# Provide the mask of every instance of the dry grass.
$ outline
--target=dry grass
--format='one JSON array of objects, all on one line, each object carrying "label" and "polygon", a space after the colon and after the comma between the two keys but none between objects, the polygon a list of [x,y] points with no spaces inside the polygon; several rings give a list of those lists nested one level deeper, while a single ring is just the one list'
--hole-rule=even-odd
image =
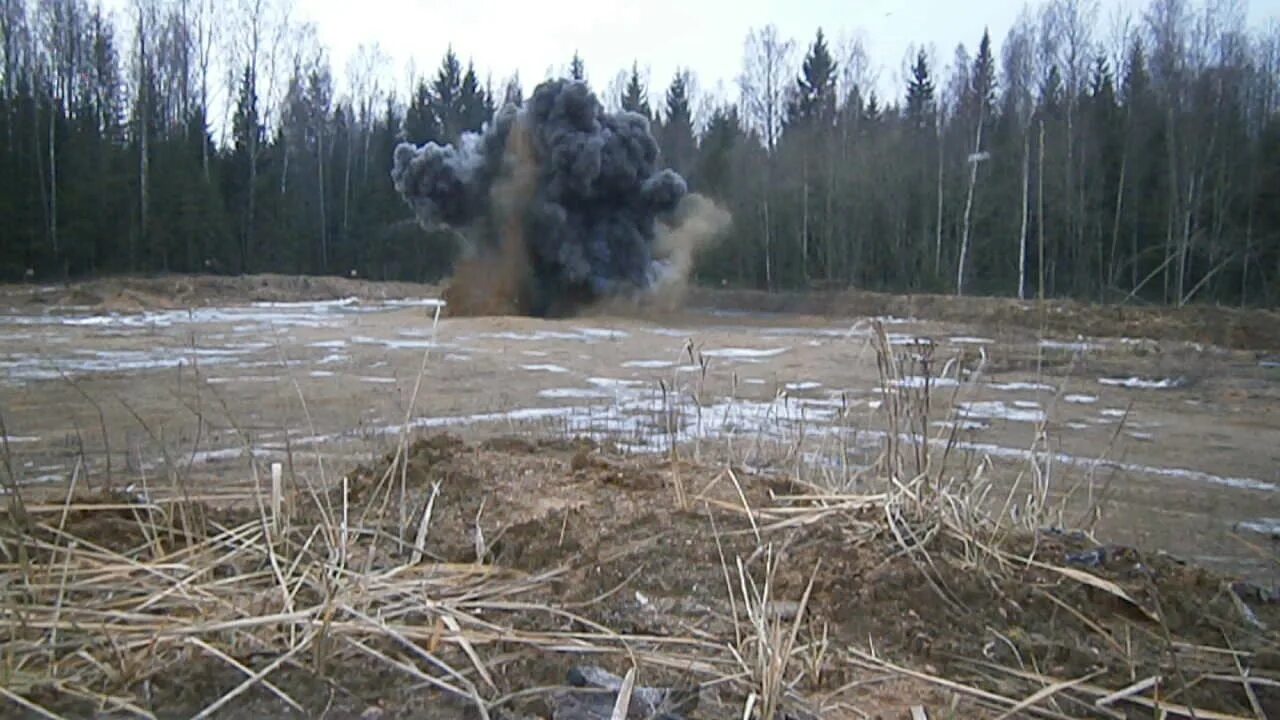
[{"label": "dry grass", "polygon": [[[285,669],[325,678],[347,666],[378,667],[407,684],[424,685],[487,718],[497,717],[523,693],[499,686],[501,668],[538,656],[610,657],[630,667],[612,705],[612,717],[625,717],[639,671],[679,672],[735,698],[735,718],[854,717],[856,682],[830,692],[814,691],[834,668],[907,678],[968,699],[995,717],[1126,717],[1133,713],[1215,719],[1246,717],[1192,707],[1176,700],[1181,688],[1208,682],[1243,688],[1258,719],[1266,716],[1255,690],[1280,683],[1248,672],[1246,652],[1203,646],[1196,652],[1217,659],[1191,675],[1105,678],[1098,671],[1058,678],[1029,662],[1015,667],[972,658],[992,683],[956,679],[885,656],[873,646],[836,646],[812,624],[811,593],[824,567],[788,568],[787,534],[822,523],[838,525],[848,549],[882,538],[916,571],[948,611],[965,612],[967,601],[948,584],[949,568],[962,567],[998,588],[1019,582],[1030,569],[1057,582],[1037,589],[1123,655],[1131,650],[1106,629],[1054,593],[1082,586],[1138,611],[1176,645],[1163,616],[1108,579],[1035,552],[1016,553],[1008,540],[1064,517],[1049,501],[1051,476],[1034,453],[1026,478],[997,499],[983,461],[955,464],[954,430],[932,437],[934,360],[928,347],[895,354],[882,327],[875,328],[889,428],[878,463],[856,477],[807,469],[803,426],[778,444],[797,492],[752,507],[738,468],[763,456],[766,438],[730,442],[728,464],[714,464],[706,447],[679,448],[672,404],[688,399],[700,408],[708,363],[691,342],[685,353],[702,370],[689,386],[662,387],[675,508],[703,511],[715,530],[733,636],[618,633],[573,608],[550,601],[548,588],[575,570],[566,565],[528,574],[490,563],[481,514],[475,518],[475,563],[430,562],[425,551],[439,503],[437,485],[421,508],[408,502],[409,433],[400,434],[393,459],[366,501],[353,505],[347,478],[286,483],[282,467],[259,479],[239,511],[214,511],[188,486],[176,460],[168,463],[173,497],[158,500],[115,495],[86,502],[70,487],[63,503],[26,503],[8,471],[8,520],[0,528],[0,695],[33,714],[51,718],[74,701],[95,710],[151,718],[148,684],[178,666],[198,660],[222,664],[242,677],[238,684],[206,703],[195,717],[213,716],[252,694],[269,696],[304,715],[313,708],[275,679]],[[755,544],[748,556],[726,556],[716,516],[744,518]],[[782,569],[800,571],[809,581],[799,597],[778,597],[777,576]],[[677,475],[682,450],[701,462],[701,478]],[[426,352],[404,423],[408,429],[431,358]],[[717,502],[706,492],[713,483],[731,484],[738,503]],[[818,452],[847,458],[846,448],[827,443]],[[878,480],[876,490],[852,491],[867,476]],[[904,376],[925,378],[918,386],[901,383]]]}]

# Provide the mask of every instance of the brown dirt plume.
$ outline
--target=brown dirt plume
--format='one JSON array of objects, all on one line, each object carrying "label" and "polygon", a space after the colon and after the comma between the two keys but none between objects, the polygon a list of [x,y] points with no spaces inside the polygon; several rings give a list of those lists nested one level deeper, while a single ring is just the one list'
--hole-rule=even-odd
[{"label": "brown dirt plume", "polygon": [[537,162],[533,153],[528,128],[522,120],[512,127],[506,146],[503,178],[495,184],[491,192],[491,199],[494,209],[492,227],[500,235],[496,250],[483,249],[473,256],[460,261],[444,295],[451,316],[514,315],[528,314],[529,306],[528,287],[529,259],[522,226],[523,216],[536,188]]}]

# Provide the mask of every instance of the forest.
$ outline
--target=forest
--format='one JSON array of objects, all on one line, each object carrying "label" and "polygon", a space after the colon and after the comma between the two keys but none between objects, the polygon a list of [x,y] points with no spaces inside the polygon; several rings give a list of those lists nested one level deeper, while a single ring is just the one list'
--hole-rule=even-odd
[{"label": "forest", "polygon": [[[564,73],[591,83],[606,107],[647,115],[665,164],[733,213],[732,232],[701,256],[694,272],[703,284],[776,290],[848,288],[1179,305],[1192,302],[1271,306],[1280,301],[1280,24],[1249,28],[1240,4],[1226,0],[1154,0],[1129,16],[1108,16],[1093,0],[1049,0],[1027,6],[1003,39],[983,34],[949,51],[917,46],[904,58],[900,88],[886,96],[860,39],[834,41],[820,29],[797,41],[771,25],[751,30],[744,40],[740,74],[730,93],[700,93],[696,67],[650,83],[642,57],[629,68],[596,69],[576,53],[565,59]],[[112,274],[281,272],[434,282],[448,274],[458,245],[448,233],[423,231],[388,179],[396,143],[450,142],[481,127],[502,103],[520,103],[528,90],[519,77],[494,78],[447,47],[437,68],[407,78],[375,44],[362,45],[351,58],[332,59],[310,26],[292,20],[283,0],[133,0],[117,13],[81,0],[0,0],[0,280],[48,282]]]}]

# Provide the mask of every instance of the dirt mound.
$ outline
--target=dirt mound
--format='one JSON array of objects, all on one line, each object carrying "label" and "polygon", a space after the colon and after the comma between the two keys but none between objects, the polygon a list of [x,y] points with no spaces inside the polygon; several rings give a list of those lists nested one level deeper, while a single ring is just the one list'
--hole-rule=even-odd
[{"label": "dirt mound", "polygon": [[1043,304],[1006,298],[935,295],[900,295],[851,290],[832,292],[782,293],[742,290],[715,290],[695,289],[691,298],[698,305],[722,309],[747,310],[838,316],[893,316],[1045,332],[1060,336],[1131,337],[1207,343],[1240,350],[1280,350],[1280,311],[1191,304],[1181,308],[1101,305],[1054,299]]},{"label": "dirt mound", "polygon": [[[622,456],[592,442],[499,439],[477,444],[438,434],[347,474],[345,483],[319,496],[302,491],[288,503],[282,531],[251,508],[238,514],[195,506],[131,505],[119,497],[74,503],[71,511],[33,508],[38,526],[0,534],[11,557],[23,536],[29,562],[68,589],[55,598],[56,582],[7,582],[6,602],[22,608],[24,638],[39,638],[47,621],[61,628],[53,683],[28,663],[12,689],[60,711],[85,710],[85,687],[109,703],[141,703],[160,716],[189,716],[238,687],[248,673],[279,667],[269,681],[229,700],[224,710],[242,716],[355,716],[462,718],[472,702],[449,687],[507,700],[490,708],[491,717],[559,717],[540,687],[560,686],[584,654],[621,676],[636,658],[646,687],[698,687],[697,718],[737,717],[767,658],[782,654],[788,687],[780,717],[901,717],[915,704],[960,717],[986,717],[1058,682],[1077,681],[1044,694],[1024,712],[1094,713],[1099,697],[1128,689],[1108,705],[1120,714],[1194,705],[1204,718],[1280,712],[1280,608],[1268,592],[1241,586],[1163,555],[1093,543],[1081,533],[959,532],[943,510],[922,511],[925,486],[913,485],[904,495],[818,495],[785,479],[661,458]],[[125,572],[142,584],[162,576],[154,590],[139,589],[136,606],[116,577]],[[306,653],[281,655],[322,627],[325,640]],[[37,644],[13,650],[48,663],[52,656]],[[940,677],[963,689],[954,699],[932,686]],[[113,589],[105,599],[89,593],[94,581]],[[105,664],[127,663],[119,673],[99,676]],[[268,533],[270,545],[246,544]],[[217,562],[199,570],[204,553]],[[780,649],[793,636],[795,652]]]}]

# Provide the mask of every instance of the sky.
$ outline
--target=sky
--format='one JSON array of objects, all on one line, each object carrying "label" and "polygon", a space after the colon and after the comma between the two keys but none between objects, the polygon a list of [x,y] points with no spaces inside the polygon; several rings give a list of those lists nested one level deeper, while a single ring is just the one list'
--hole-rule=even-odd
[{"label": "sky", "polygon": [[[473,57],[482,76],[490,76],[496,86],[517,70],[527,91],[550,72],[563,72],[575,50],[583,57],[591,85],[603,93],[619,72],[636,61],[651,80],[650,99],[657,98],[679,67],[693,69],[700,90],[734,97],[748,31],[773,23],[783,38],[794,39],[796,62],[821,26],[834,51],[853,37],[861,37],[882,93],[899,94],[905,58],[911,45],[933,45],[942,64],[951,60],[956,44],[963,42],[972,52],[987,26],[998,45],[1026,3],[1022,0],[707,0],[487,0],[294,0],[295,18],[312,21],[339,74],[358,45],[376,41],[391,59],[391,76],[407,87],[410,61],[420,74],[432,74],[449,45],[464,59]],[[1140,15],[1147,0],[1101,0],[1097,33],[1106,34],[1116,8]],[[1280,0],[1253,0],[1246,7],[1248,25],[1255,28],[1280,17]]]}]

